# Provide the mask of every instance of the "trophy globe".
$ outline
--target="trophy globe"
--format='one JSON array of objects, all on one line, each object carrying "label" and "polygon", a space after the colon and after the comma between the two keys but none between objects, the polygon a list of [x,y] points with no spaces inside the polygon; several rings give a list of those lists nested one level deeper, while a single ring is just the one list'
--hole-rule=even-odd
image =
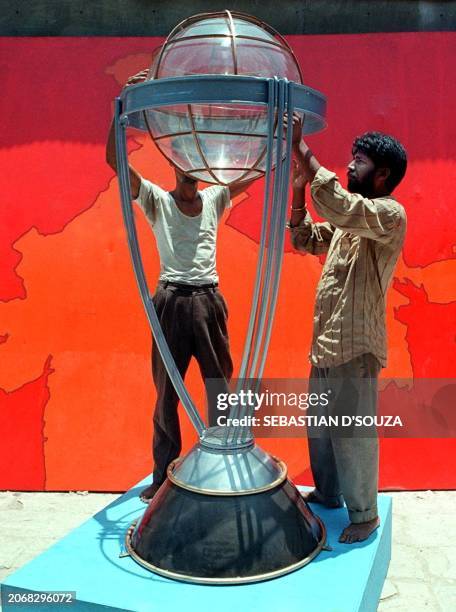
[{"label": "trophy globe", "polygon": [[[267,112],[264,106],[233,104],[199,104],[193,103],[146,110],[143,114],[149,134],[163,155],[181,171],[194,178],[205,182],[226,185],[258,178],[266,172],[267,128]],[[185,20],[172,31],[163,45],[156,50],[148,78],[152,80],[199,75],[238,75],[254,77],[281,77],[297,83],[302,83],[300,68],[292,50],[284,39],[269,26],[248,15],[225,11],[211,15],[198,15]]]}]

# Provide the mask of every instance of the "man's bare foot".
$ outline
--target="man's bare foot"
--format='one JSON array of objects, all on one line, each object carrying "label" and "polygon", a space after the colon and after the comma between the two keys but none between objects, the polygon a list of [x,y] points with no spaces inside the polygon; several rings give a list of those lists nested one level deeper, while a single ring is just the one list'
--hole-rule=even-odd
[{"label": "man's bare foot", "polygon": [[344,506],[340,501],[333,501],[329,502],[319,493],[317,489],[312,489],[314,490],[302,492],[301,495],[306,503],[314,503],[322,505],[329,508],[339,508]]},{"label": "man's bare foot", "polygon": [[374,531],[379,527],[380,523],[379,516],[369,521],[360,523],[350,523],[343,531],[339,538],[339,542],[349,544],[366,540],[370,535]]},{"label": "man's bare foot", "polygon": [[154,483],[142,490],[139,496],[140,500],[144,503],[148,504],[152,499],[157,492],[161,485],[157,483]]}]

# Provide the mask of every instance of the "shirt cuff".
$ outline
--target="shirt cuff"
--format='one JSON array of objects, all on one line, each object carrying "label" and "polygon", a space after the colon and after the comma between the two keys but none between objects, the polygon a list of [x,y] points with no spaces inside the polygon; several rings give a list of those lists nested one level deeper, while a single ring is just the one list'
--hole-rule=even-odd
[{"label": "shirt cuff", "polygon": [[317,188],[322,185],[327,183],[334,179],[339,180],[337,174],[329,170],[322,166],[321,165],[316,173],[311,185],[311,189]]},{"label": "shirt cuff", "polygon": [[305,217],[295,225],[291,225],[291,221],[289,220],[286,224],[286,228],[292,231],[301,227],[308,225],[308,212]]}]

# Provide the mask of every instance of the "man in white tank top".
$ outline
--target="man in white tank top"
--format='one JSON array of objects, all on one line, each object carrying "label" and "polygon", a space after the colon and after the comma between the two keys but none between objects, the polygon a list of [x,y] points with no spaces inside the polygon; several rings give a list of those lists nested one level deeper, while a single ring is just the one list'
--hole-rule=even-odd
[{"label": "man in white tank top", "polygon": [[[192,356],[197,359],[203,379],[212,378],[230,380],[233,370],[227,331],[227,306],[218,288],[218,277],[216,267],[216,241],[218,225],[225,209],[231,206],[230,198],[246,189],[247,183],[231,187],[211,186],[199,192],[197,181],[175,168],[176,186],[170,193],[144,178],[130,165],[130,181],[132,197],[140,206],[149,222],[155,236],[160,259],[160,277],[153,301],[163,332],[180,373],[184,378]],[[181,438],[178,414],[178,396],[169,378],[156,345],[153,340],[152,357],[152,373],[157,392],[157,401],[154,414],[153,456],[154,460],[153,483],[141,492],[140,497],[145,503],[149,502],[165,479],[168,465],[179,456],[181,449]],[[117,172],[114,129],[112,124],[108,138],[106,156],[108,164]],[[145,70],[127,80],[127,86],[145,80],[149,71]]]}]

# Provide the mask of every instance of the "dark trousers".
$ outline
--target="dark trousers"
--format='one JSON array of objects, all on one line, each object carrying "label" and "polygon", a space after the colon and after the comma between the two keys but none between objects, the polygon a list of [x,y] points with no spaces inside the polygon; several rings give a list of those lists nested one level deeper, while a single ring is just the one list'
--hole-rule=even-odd
[{"label": "dark trousers", "polygon": [[[378,463],[378,440],[375,427],[370,427],[363,429],[322,428],[309,435],[309,450],[312,472],[316,488],[328,504],[342,503],[342,497],[345,501],[350,519],[353,524],[368,521],[377,517]],[[322,417],[336,416],[340,418],[344,415],[375,417],[377,406],[377,380],[381,365],[373,354],[367,353],[339,366],[328,368],[312,367],[309,384],[309,393],[329,393],[330,401],[327,406],[318,405],[309,409],[307,414]]]},{"label": "dark trousers", "polygon": [[[233,366],[230,354],[227,330],[227,307],[223,297],[216,287],[197,288],[193,286],[174,285],[166,282],[160,282],[153,298],[154,304],[163,332],[182,378],[184,378],[192,356],[196,358],[203,378],[222,379],[229,381],[232,375]],[[181,453],[181,437],[178,413],[179,398],[167,373],[154,340],[152,350],[152,366],[153,378],[157,393],[157,401],[154,414],[153,455],[155,465],[153,475],[154,483],[161,483],[165,480],[167,467]]]}]

